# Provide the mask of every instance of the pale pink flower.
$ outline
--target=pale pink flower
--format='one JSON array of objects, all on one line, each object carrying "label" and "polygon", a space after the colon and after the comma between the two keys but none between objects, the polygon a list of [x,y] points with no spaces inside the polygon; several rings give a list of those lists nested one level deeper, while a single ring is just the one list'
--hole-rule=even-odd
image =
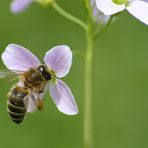
[{"label": "pale pink flower", "polygon": [[[61,46],[56,46],[45,53],[44,60],[45,64],[48,68],[48,70],[55,74],[53,75],[52,75],[51,79],[48,80],[49,88],[49,90],[51,97],[58,109],[60,111],[68,115],[73,115],[78,113],[78,109],[73,95],[69,87],[61,80],[59,78],[65,77],[69,72],[70,68],[72,64],[72,53],[70,49],[67,45],[59,45]],[[2,59],[4,63],[5,66],[11,71],[16,73],[17,74],[22,71],[23,72],[27,71],[31,68],[38,68],[40,64],[41,65],[42,65],[39,60],[35,55],[25,48],[21,46],[14,44],[9,44],[6,48],[4,52],[2,54]],[[28,110],[32,113],[33,108],[35,108],[31,104]],[[33,102],[32,100],[27,101],[30,102],[28,101]]]}]

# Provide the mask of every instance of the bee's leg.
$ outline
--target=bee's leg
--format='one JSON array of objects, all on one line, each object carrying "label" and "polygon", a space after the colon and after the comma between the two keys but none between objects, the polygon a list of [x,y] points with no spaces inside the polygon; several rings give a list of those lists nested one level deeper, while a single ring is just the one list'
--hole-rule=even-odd
[{"label": "bee's leg", "polygon": [[37,106],[38,110],[41,110],[39,111],[43,110],[44,106],[44,98],[43,100],[44,95],[44,91],[43,90],[41,91],[40,89],[38,96],[38,102]]},{"label": "bee's leg", "polygon": [[44,106],[44,100],[43,99],[39,99],[37,103],[38,103],[37,106],[38,110],[41,110],[39,111],[43,110]]},{"label": "bee's leg", "polygon": [[44,106],[44,98],[43,100],[44,94],[44,88],[41,84],[38,88],[38,100],[37,104],[38,102],[37,106],[38,110],[41,110],[39,111],[43,110]]}]

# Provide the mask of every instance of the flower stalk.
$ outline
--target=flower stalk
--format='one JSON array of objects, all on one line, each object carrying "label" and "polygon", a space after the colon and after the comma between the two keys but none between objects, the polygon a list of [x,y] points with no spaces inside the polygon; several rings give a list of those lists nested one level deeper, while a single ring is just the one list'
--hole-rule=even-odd
[{"label": "flower stalk", "polygon": [[93,38],[92,27],[91,22],[88,21],[88,27],[86,33],[86,52],[85,69],[85,79],[84,96],[84,148],[92,148],[92,103],[93,95],[92,97],[93,86],[92,81],[93,77]]},{"label": "flower stalk", "polygon": [[67,12],[56,3],[56,1],[53,1],[52,3],[52,7],[61,15],[70,21],[71,21],[76,24],[78,25],[86,31],[87,30],[87,26],[86,25],[83,21],[78,18]]}]

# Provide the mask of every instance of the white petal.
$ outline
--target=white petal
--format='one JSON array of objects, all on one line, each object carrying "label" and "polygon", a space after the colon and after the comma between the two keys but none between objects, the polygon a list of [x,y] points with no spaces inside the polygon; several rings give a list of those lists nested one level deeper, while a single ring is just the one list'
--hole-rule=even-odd
[{"label": "white petal", "polygon": [[4,52],[2,54],[2,59],[5,65],[8,69],[13,71],[17,73],[17,71],[20,72],[26,71],[30,68],[32,68],[37,67],[40,63],[37,57],[30,52],[30,51],[25,48],[15,44],[9,44],[6,48]]},{"label": "white petal", "polygon": [[125,4],[118,5],[112,2],[112,0],[96,0],[96,4],[97,8],[101,11],[106,15],[111,15],[121,11],[125,9]]},{"label": "white petal", "polygon": [[11,2],[11,7],[10,8],[13,13],[18,13],[26,9],[32,1],[33,0],[13,0],[12,4]]},{"label": "white petal", "polygon": [[70,49],[67,45],[63,45],[59,46],[56,46],[54,47],[45,54],[44,60],[48,67],[56,73],[56,76],[60,78],[63,77],[68,74],[69,71],[72,63],[72,53]]},{"label": "white petal", "polygon": [[141,1],[137,0],[133,0],[135,1],[132,1],[126,9],[135,17],[141,21],[142,22],[148,25],[148,2]]},{"label": "white petal", "polygon": [[55,84],[51,82],[50,81],[49,86],[50,94],[53,100],[59,111],[64,113],[65,114],[70,115],[74,115],[78,113],[78,110],[77,105],[75,101],[74,97],[70,89],[63,81],[59,80],[57,80],[56,83],[57,84]]}]

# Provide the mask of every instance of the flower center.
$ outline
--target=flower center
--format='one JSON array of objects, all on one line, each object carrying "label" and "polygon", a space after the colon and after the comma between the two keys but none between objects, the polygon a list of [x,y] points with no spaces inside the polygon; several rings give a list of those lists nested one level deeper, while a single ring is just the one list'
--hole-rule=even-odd
[{"label": "flower center", "polygon": [[128,0],[112,0],[112,2],[118,5],[124,4],[128,3]]},{"label": "flower center", "polygon": [[44,6],[47,6],[51,4],[54,0],[37,0],[37,2],[38,2]]}]

